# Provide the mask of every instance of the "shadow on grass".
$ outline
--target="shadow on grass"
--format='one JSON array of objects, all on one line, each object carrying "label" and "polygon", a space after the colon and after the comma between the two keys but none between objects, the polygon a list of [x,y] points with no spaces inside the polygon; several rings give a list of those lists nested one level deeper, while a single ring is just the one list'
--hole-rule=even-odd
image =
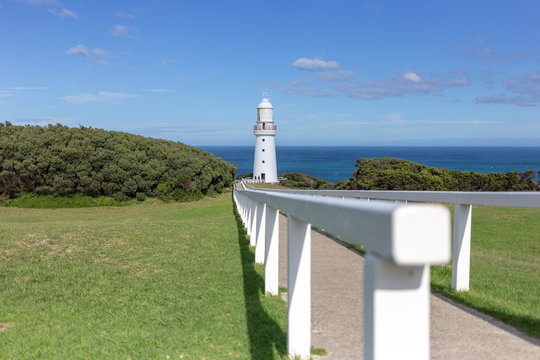
[{"label": "shadow on grass", "polygon": [[255,270],[254,253],[250,247],[246,231],[237,210],[236,206],[233,201],[234,207],[234,213],[237,224],[239,245],[241,256],[243,272],[244,290],[245,305],[247,318],[248,333],[250,341],[250,351],[252,359],[273,359],[275,356],[275,351],[282,357],[286,358],[287,353],[286,342],[286,334],[279,325],[266,311],[261,301],[261,297],[264,292],[264,278]]}]

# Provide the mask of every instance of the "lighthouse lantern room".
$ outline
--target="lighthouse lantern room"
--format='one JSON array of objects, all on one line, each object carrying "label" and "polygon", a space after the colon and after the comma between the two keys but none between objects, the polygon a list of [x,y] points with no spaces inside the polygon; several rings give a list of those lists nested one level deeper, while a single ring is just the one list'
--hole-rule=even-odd
[{"label": "lighthouse lantern room", "polygon": [[277,174],[277,168],[275,148],[275,136],[277,132],[277,127],[274,123],[273,116],[273,107],[268,98],[263,98],[259,104],[257,110],[257,121],[253,131],[256,138],[253,172],[253,181],[257,182],[278,183]]}]

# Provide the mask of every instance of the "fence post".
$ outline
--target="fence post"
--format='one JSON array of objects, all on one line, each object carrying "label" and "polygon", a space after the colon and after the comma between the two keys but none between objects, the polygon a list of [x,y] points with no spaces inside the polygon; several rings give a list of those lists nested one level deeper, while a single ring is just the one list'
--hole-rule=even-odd
[{"label": "fence post", "polygon": [[242,218],[245,226],[246,224],[247,226],[247,198],[245,195],[241,194],[239,198],[240,200],[241,198],[242,206]]},{"label": "fence post", "polygon": [[399,359],[429,359],[429,270],[429,265],[417,266],[399,266],[372,253],[368,253],[365,258],[364,279],[364,360]]},{"label": "fence post", "polygon": [[288,326],[287,336],[289,356],[293,358],[296,356],[305,359],[309,359],[310,355],[311,339],[311,225],[295,218],[289,215],[288,220]]},{"label": "fence post", "polygon": [[255,263],[264,263],[265,257],[265,241],[266,231],[265,227],[266,223],[266,216],[265,212],[266,208],[266,203],[257,203],[257,222],[256,233],[255,256]]},{"label": "fence post", "polygon": [[257,228],[257,207],[258,202],[254,200],[251,200],[250,209],[251,207],[251,215],[250,232],[249,230],[250,236],[250,246],[255,246],[256,244]]},{"label": "fence post", "polygon": [[245,215],[245,201],[243,195],[239,194],[235,189],[234,193],[234,197],[238,210],[238,212],[240,215],[241,220],[244,225],[246,224]]},{"label": "fence post", "polygon": [[266,239],[265,244],[266,248],[265,255],[265,292],[274,295],[278,295],[279,291],[279,287],[278,283],[279,277],[279,214],[278,210],[269,206],[266,206]]},{"label": "fence post", "polygon": [[452,288],[458,291],[469,291],[470,262],[471,232],[472,209],[472,205],[468,204],[454,204],[454,211],[453,243],[452,260]]},{"label": "fence post", "polygon": [[242,209],[243,211],[242,216],[243,222],[246,228],[247,228],[247,202],[248,200],[246,196],[242,194],[240,198],[242,199]]},{"label": "fence post", "polygon": [[251,229],[251,218],[252,214],[251,203],[252,200],[248,197],[246,195],[246,227],[247,235],[250,236],[252,235],[250,233]]}]

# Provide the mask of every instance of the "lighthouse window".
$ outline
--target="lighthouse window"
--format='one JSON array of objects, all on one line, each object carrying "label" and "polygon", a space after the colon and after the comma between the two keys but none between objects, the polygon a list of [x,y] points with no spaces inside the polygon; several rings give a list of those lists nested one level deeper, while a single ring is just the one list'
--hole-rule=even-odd
[{"label": "lighthouse window", "polygon": [[264,142],[265,140],[263,137],[262,141]]},{"label": "lighthouse window", "polygon": [[262,149],[262,152],[265,152],[265,149]]},{"label": "lighthouse window", "polygon": [[262,163],[265,163],[265,160],[262,160]]}]

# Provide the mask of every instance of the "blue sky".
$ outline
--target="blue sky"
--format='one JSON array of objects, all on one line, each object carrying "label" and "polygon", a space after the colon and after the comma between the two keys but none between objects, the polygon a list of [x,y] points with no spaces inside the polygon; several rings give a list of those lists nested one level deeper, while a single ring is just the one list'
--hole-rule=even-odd
[{"label": "blue sky", "polygon": [[263,91],[270,91],[278,128],[277,145],[540,145],[540,1],[530,1],[231,1],[196,1],[0,0],[0,120],[20,124],[61,123],[70,126],[89,126],[179,141],[192,145],[253,145],[252,125],[256,122],[256,107]]}]

